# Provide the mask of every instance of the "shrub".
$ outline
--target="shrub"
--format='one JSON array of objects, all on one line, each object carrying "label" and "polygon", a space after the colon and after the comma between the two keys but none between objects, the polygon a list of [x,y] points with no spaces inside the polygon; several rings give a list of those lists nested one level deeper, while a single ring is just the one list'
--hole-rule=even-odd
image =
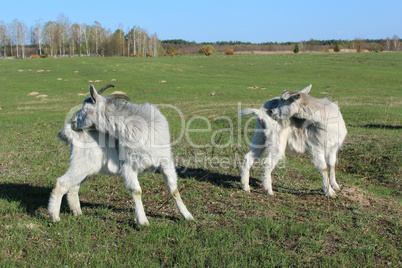
[{"label": "shrub", "polygon": [[208,56],[212,54],[212,49],[210,47],[206,47],[208,48],[205,48],[204,52],[206,56]]},{"label": "shrub", "polygon": [[199,53],[201,54],[203,53],[208,56],[217,51],[215,49],[212,45],[205,45],[203,46],[199,49]]},{"label": "shrub", "polygon": [[357,53],[359,53],[363,51],[363,40],[359,38],[356,38],[353,42],[355,48]]},{"label": "shrub", "polygon": [[168,47],[166,51],[168,55],[172,57],[176,55],[177,54],[175,48],[171,46],[169,47]]},{"label": "shrub", "polygon": [[225,51],[225,54],[228,55],[233,55],[234,53],[234,48],[232,47],[227,47]]},{"label": "shrub", "polygon": [[299,48],[297,43],[296,43],[294,48],[293,51],[294,53],[298,53],[299,52]]},{"label": "shrub", "polygon": [[147,51],[146,56],[147,57],[153,57],[153,54],[149,51]]},{"label": "shrub", "polygon": [[33,59],[37,59],[41,57],[38,55],[32,55],[31,58]]},{"label": "shrub", "polygon": [[334,48],[333,51],[335,52],[339,52],[340,50],[338,43],[336,43]]},{"label": "shrub", "polygon": [[130,57],[136,57],[136,54],[132,53],[131,52]]},{"label": "shrub", "polygon": [[382,52],[383,50],[383,46],[381,44],[375,43],[371,43],[369,47],[369,51],[376,52]]},{"label": "shrub", "polygon": [[254,55],[255,53],[254,49],[253,51],[252,49],[251,54]]}]

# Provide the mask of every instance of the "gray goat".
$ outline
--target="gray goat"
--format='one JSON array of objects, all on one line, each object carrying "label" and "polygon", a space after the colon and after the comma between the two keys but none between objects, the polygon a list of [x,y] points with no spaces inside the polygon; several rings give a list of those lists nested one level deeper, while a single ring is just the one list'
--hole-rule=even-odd
[{"label": "gray goat", "polygon": [[156,169],[160,170],[182,216],[188,220],[194,219],[182,201],[177,186],[177,177],[170,146],[169,126],[165,118],[156,107],[149,104],[134,104],[115,100],[119,95],[114,98],[100,96],[104,88],[97,92],[91,84],[90,89],[91,96],[84,100],[83,107],[75,114],[59,133],[59,138],[71,144],[70,165],[66,173],[57,179],[56,185],[51,194],[48,207],[48,211],[54,221],[60,221],[59,215],[62,196],[67,193],[67,200],[70,208],[74,215],[82,214],[79,201],[78,192],[81,185],[88,176],[99,173],[113,175],[123,176],[126,187],[132,194],[135,204],[135,213],[138,225],[149,225],[141,200],[141,189],[138,179],[139,174]]},{"label": "gray goat", "polygon": [[[335,178],[335,167],[337,156],[337,152],[339,151],[347,133],[346,127],[338,106],[327,99],[317,99],[308,95],[312,85],[309,86],[300,91],[285,91],[281,97],[277,97],[268,101],[259,109],[245,109],[241,111],[243,115],[254,114],[258,119],[256,125],[256,132],[252,140],[251,150],[245,156],[242,168],[241,180],[244,191],[250,191],[249,180],[249,170],[255,160],[260,158],[265,150],[268,150],[268,155],[264,162],[264,171],[262,181],[264,189],[268,195],[273,195],[271,177],[271,173],[277,164],[279,160],[283,158],[286,150],[295,151],[301,154],[308,150],[312,155],[314,164],[321,174],[323,179],[323,189],[326,196],[336,196],[335,190],[340,190]],[[330,172],[330,176],[328,176],[328,168]]]}]

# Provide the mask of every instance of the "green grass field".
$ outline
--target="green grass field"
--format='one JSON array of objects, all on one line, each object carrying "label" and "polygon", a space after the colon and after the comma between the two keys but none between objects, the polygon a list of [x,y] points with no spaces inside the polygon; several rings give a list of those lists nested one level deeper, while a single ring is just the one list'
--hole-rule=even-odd
[{"label": "green grass field", "polygon": [[[402,53],[365,53],[361,54],[311,54],[212,56],[191,56],[151,58],[84,58],[0,60],[0,266],[59,267],[105,266],[110,267],[153,267],[158,266],[203,267],[298,266],[401,267],[401,239]],[[114,84],[117,90],[125,92],[135,103],[150,102],[158,105],[170,124],[174,155],[177,162],[181,196],[196,221],[182,221],[160,173],[140,176],[145,210],[151,226],[138,228],[135,221],[132,198],[119,177],[92,176],[80,190],[83,216],[73,217],[63,199],[60,223],[52,224],[46,212],[48,199],[56,178],[64,174],[69,164],[69,148],[58,141],[57,133],[62,127],[70,110],[83,102],[91,82],[98,89],[107,84]],[[251,171],[251,193],[242,192],[239,174],[244,154],[248,151],[248,139],[255,122],[248,118],[238,119],[238,108],[259,107],[267,100],[279,95],[285,90],[299,90],[312,83],[311,95],[321,98],[326,97],[339,104],[348,129],[348,136],[340,153],[337,169],[337,180],[342,189],[334,200],[326,198],[322,192],[322,180],[309,155],[288,154],[286,162],[273,171],[274,197],[265,196],[261,183],[262,166],[256,164]],[[188,132],[183,136],[183,129],[204,129],[204,132]],[[184,122],[180,118],[178,110],[184,115]]]}]

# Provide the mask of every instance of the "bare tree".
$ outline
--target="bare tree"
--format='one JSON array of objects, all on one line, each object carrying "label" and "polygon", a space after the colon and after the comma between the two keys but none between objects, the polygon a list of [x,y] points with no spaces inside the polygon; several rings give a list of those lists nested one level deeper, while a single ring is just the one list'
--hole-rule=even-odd
[{"label": "bare tree", "polygon": [[62,13],[58,16],[57,20],[58,32],[58,40],[60,53],[58,54],[62,55],[65,55],[65,44],[67,37],[69,33],[70,25],[70,20]]},{"label": "bare tree", "polygon": [[84,25],[82,24],[78,24],[78,31],[79,45],[80,49],[79,47],[79,54],[81,58],[82,52],[82,45],[83,39]]},{"label": "bare tree", "polygon": [[34,43],[38,45],[39,56],[40,55],[42,54],[43,34],[43,22],[42,20],[38,20],[35,26],[32,30],[33,39]]},{"label": "bare tree", "polygon": [[83,24],[73,24],[71,27],[71,42],[75,44],[72,49],[73,49],[73,55],[75,50],[75,45],[79,46],[79,51],[78,53],[81,57],[82,53],[82,45],[84,38],[84,29],[85,25]]},{"label": "bare tree", "polygon": [[142,33],[142,37],[143,41],[142,39],[143,54],[144,58],[146,56],[148,41],[147,43],[148,39],[148,36],[145,30]]},{"label": "bare tree", "polygon": [[106,30],[105,28],[101,28],[99,38],[100,53],[103,57],[104,56],[105,48],[105,43],[108,37],[109,35],[110,37],[110,30]]},{"label": "bare tree", "polygon": [[160,41],[159,41],[156,33],[155,32],[152,36],[151,34],[150,41],[151,45],[151,49],[153,56],[154,57],[158,57],[158,53],[160,44]]},{"label": "bare tree", "polygon": [[133,54],[135,55],[137,54],[136,47],[136,26],[134,26],[132,31],[133,31],[132,37],[133,43]]},{"label": "bare tree", "polygon": [[390,51],[390,40],[388,36],[385,41],[385,49],[386,51]]},{"label": "bare tree", "polygon": [[360,38],[355,38],[353,42],[353,46],[356,50],[358,53],[362,52],[363,48],[363,43],[364,41]]},{"label": "bare tree", "polygon": [[125,40],[125,35],[123,30],[123,26],[120,22],[119,27],[119,32],[122,44],[122,47],[121,56],[124,56],[125,48],[124,43],[125,45],[124,38]]},{"label": "bare tree", "polygon": [[26,25],[22,22],[20,22],[19,25],[19,35],[20,43],[22,47],[22,57],[24,60],[25,56],[25,46],[26,40],[28,29]]},{"label": "bare tree", "polygon": [[78,44],[79,40],[79,34],[80,36],[79,30],[79,26],[78,24],[74,24],[71,26],[70,33],[71,31],[70,40],[70,55],[74,55],[75,53],[76,45]]},{"label": "bare tree", "polygon": [[86,52],[87,56],[90,56],[90,49],[89,44],[91,32],[92,29],[91,28],[89,25],[84,24],[83,27],[83,35],[85,42],[86,48]]},{"label": "bare tree", "polygon": [[129,26],[127,29],[126,41],[127,39],[127,57],[130,57],[130,48],[132,40],[132,30],[131,32]]},{"label": "bare tree", "polygon": [[19,22],[16,18],[13,22],[14,32],[14,39],[16,47],[17,57],[18,58],[20,57],[19,52],[19,46],[23,47],[22,48],[22,53],[21,57],[24,58],[25,56],[25,46],[27,31],[27,27],[23,22]]},{"label": "bare tree", "polygon": [[399,51],[400,43],[399,37],[396,35],[394,35],[393,40],[393,45],[394,51]]},{"label": "bare tree", "polygon": [[16,48],[16,57],[19,58],[19,46],[18,48],[19,42],[20,28],[19,24],[20,24],[18,20],[16,19],[14,19],[13,24],[13,30],[14,32],[13,37]]},{"label": "bare tree", "polygon": [[13,48],[13,41],[14,29],[14,25],[11,23],[10,23],[6,25],[6,40],[8,45],[10,49],[10,55],[12,56],[14,55]]},{"label": "bare tree", "polygon": [[98,54],[99,43],[99,39],[101,28],[101,24],[99,22],[95,21],[93,28],[93,36],[95,43],[95,53]]},{"label": "bare tree", "polygon": [[44,29],[45,38],[45,43],[49,46],[50,52],[50,56],[53,57],[54,53],[54,47],[56,43],[57,26],[55,22],[51,21],[50,21],[45,24]]},{"label": "bare tree", "polygon": [[[7,35],[6,26],[3,21],[0,21],[0,48],[3,48],[3,54],[5,58],[7,55],[6,51],[7,51],[6,47],[7,41]],[[1,50],[0,52],[1,54]]]}]

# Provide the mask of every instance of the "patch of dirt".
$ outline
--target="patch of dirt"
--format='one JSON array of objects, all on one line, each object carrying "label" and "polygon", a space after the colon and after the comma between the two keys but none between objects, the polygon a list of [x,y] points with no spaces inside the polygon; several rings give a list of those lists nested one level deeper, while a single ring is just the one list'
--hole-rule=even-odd
[{"label": "patch of dirt", "polygon": [[44,98],[49,96],[47,95],[41,94],[43,95],[37,95],[36,98]]},{"label": "patch of dirt", "polygon": [[110,94],[121,94],[125,95],[127,93],[120,91],[115,91]]},{"label": "patch of dirt", "polygon": [[338,195],[343,196],[349,199],[354,202],[358,203],[363,206],[370,206],[370,199],[364,196],[364,194],[357,188],[353,186],[345,186]]},{"label": "patch of dirt", "polygon": [[255,85],[256,86],[246,87],[249,89],[259,89],[263,90],[267,88],[262,88],[264,87],[261,88]]},{"label": "patch of dirt", "polygon": [[[32,223],[24,224],[18,223],[17,226],[21,228],[26,228],[34,230],[32,229],[37,229],[41,226],[40,225]],[[11,229],[16,226],[10,225],[6,225],[5,227],[8,231],[8,229]]]},{"label": "patch of dirt", "polygon": [[35,92],[30,92],[30,93],[26,95],[28,96],[32,96],[37,95],[40,93],[33,91]]}]

